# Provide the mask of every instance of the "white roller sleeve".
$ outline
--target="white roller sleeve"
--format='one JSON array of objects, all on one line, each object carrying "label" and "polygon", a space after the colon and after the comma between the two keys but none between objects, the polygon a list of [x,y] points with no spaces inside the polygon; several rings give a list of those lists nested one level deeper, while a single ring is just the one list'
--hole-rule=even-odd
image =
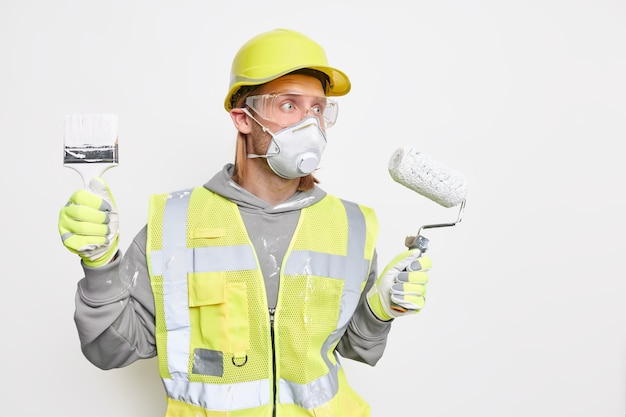
[{"label": "white roller sleeve", "polygon": [[429,155],[415,148],[409,147],[404,147],[396,150],[391,156],[388,167],[390,175],[395,181],[445,207],[453,207],[462,203],[466,196],[467,190],[467,181],[460,173],[445,166],[437,161]]}]

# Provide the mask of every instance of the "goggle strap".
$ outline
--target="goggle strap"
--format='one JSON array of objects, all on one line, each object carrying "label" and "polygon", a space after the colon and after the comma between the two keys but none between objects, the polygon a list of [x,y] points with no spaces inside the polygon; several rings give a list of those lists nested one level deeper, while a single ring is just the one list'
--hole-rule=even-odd
[{"label": "goggle strap", "polygon": [[247,108],[242,108],[243,112],[245,113],[257,123],[262,129],[265,133],[269,133],[273,138],[274,136],[274,134],[267,128],[254,117]]}]

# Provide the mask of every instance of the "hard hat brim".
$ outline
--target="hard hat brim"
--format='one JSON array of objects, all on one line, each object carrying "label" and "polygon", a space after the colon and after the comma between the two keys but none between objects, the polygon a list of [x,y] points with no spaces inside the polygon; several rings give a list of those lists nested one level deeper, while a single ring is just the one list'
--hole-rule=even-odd
[{"label": "hard hat brim", "polygon": [[292,72],[303,69],[311,69],[319,71],[328,76],[329,82],[325,94],[328,96],[342,96],[348,94],[351,89],[351,83],[347,75],[343,72],[335,68],[328,66],[310,65],[304,65],[292,68],[264,79],[248,79],[241,77],[233,82],[231,87],[225,99],[224,104],[226,111],[230,112],[233,107],[231,102],[233,97],[242,86],[259,86],[279,78]]}]

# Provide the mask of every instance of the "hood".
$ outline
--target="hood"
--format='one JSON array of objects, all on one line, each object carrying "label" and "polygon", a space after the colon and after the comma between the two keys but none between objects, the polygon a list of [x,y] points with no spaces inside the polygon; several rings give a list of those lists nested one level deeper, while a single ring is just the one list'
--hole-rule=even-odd
[{"label": "hood", "polygon": [[317,186],[308,191],[298,191],[287,200],[274,206],[257,197],[242,187],[232,180],[232,175],[234,168],[234,164],[230,163],[224,166],[222,170],[206,183],[204,187],[236,203],[239,207],[243,207],[247,209],[258,210],[269,213],[279,213],[299,210],[320,201],[327,193]]}]

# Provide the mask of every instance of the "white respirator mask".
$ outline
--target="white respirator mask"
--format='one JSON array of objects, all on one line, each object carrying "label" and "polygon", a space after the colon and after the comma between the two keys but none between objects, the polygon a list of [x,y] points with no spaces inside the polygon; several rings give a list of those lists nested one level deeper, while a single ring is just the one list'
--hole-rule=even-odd
[{"label": "white respirator mask", "polygon": [[264,131],[270,134],[272,138],[265,155],[247,154],[247,158],[266,158],[269,166],[278,176],[287,179],[293,179],[306,176],[317,169],[327,142],[326,137],[320,126],[318,118],[314,116],[306,117],[299,122],[274,133],[270,131],[251,115],[248,109],[243,110],[262,127]]}]

